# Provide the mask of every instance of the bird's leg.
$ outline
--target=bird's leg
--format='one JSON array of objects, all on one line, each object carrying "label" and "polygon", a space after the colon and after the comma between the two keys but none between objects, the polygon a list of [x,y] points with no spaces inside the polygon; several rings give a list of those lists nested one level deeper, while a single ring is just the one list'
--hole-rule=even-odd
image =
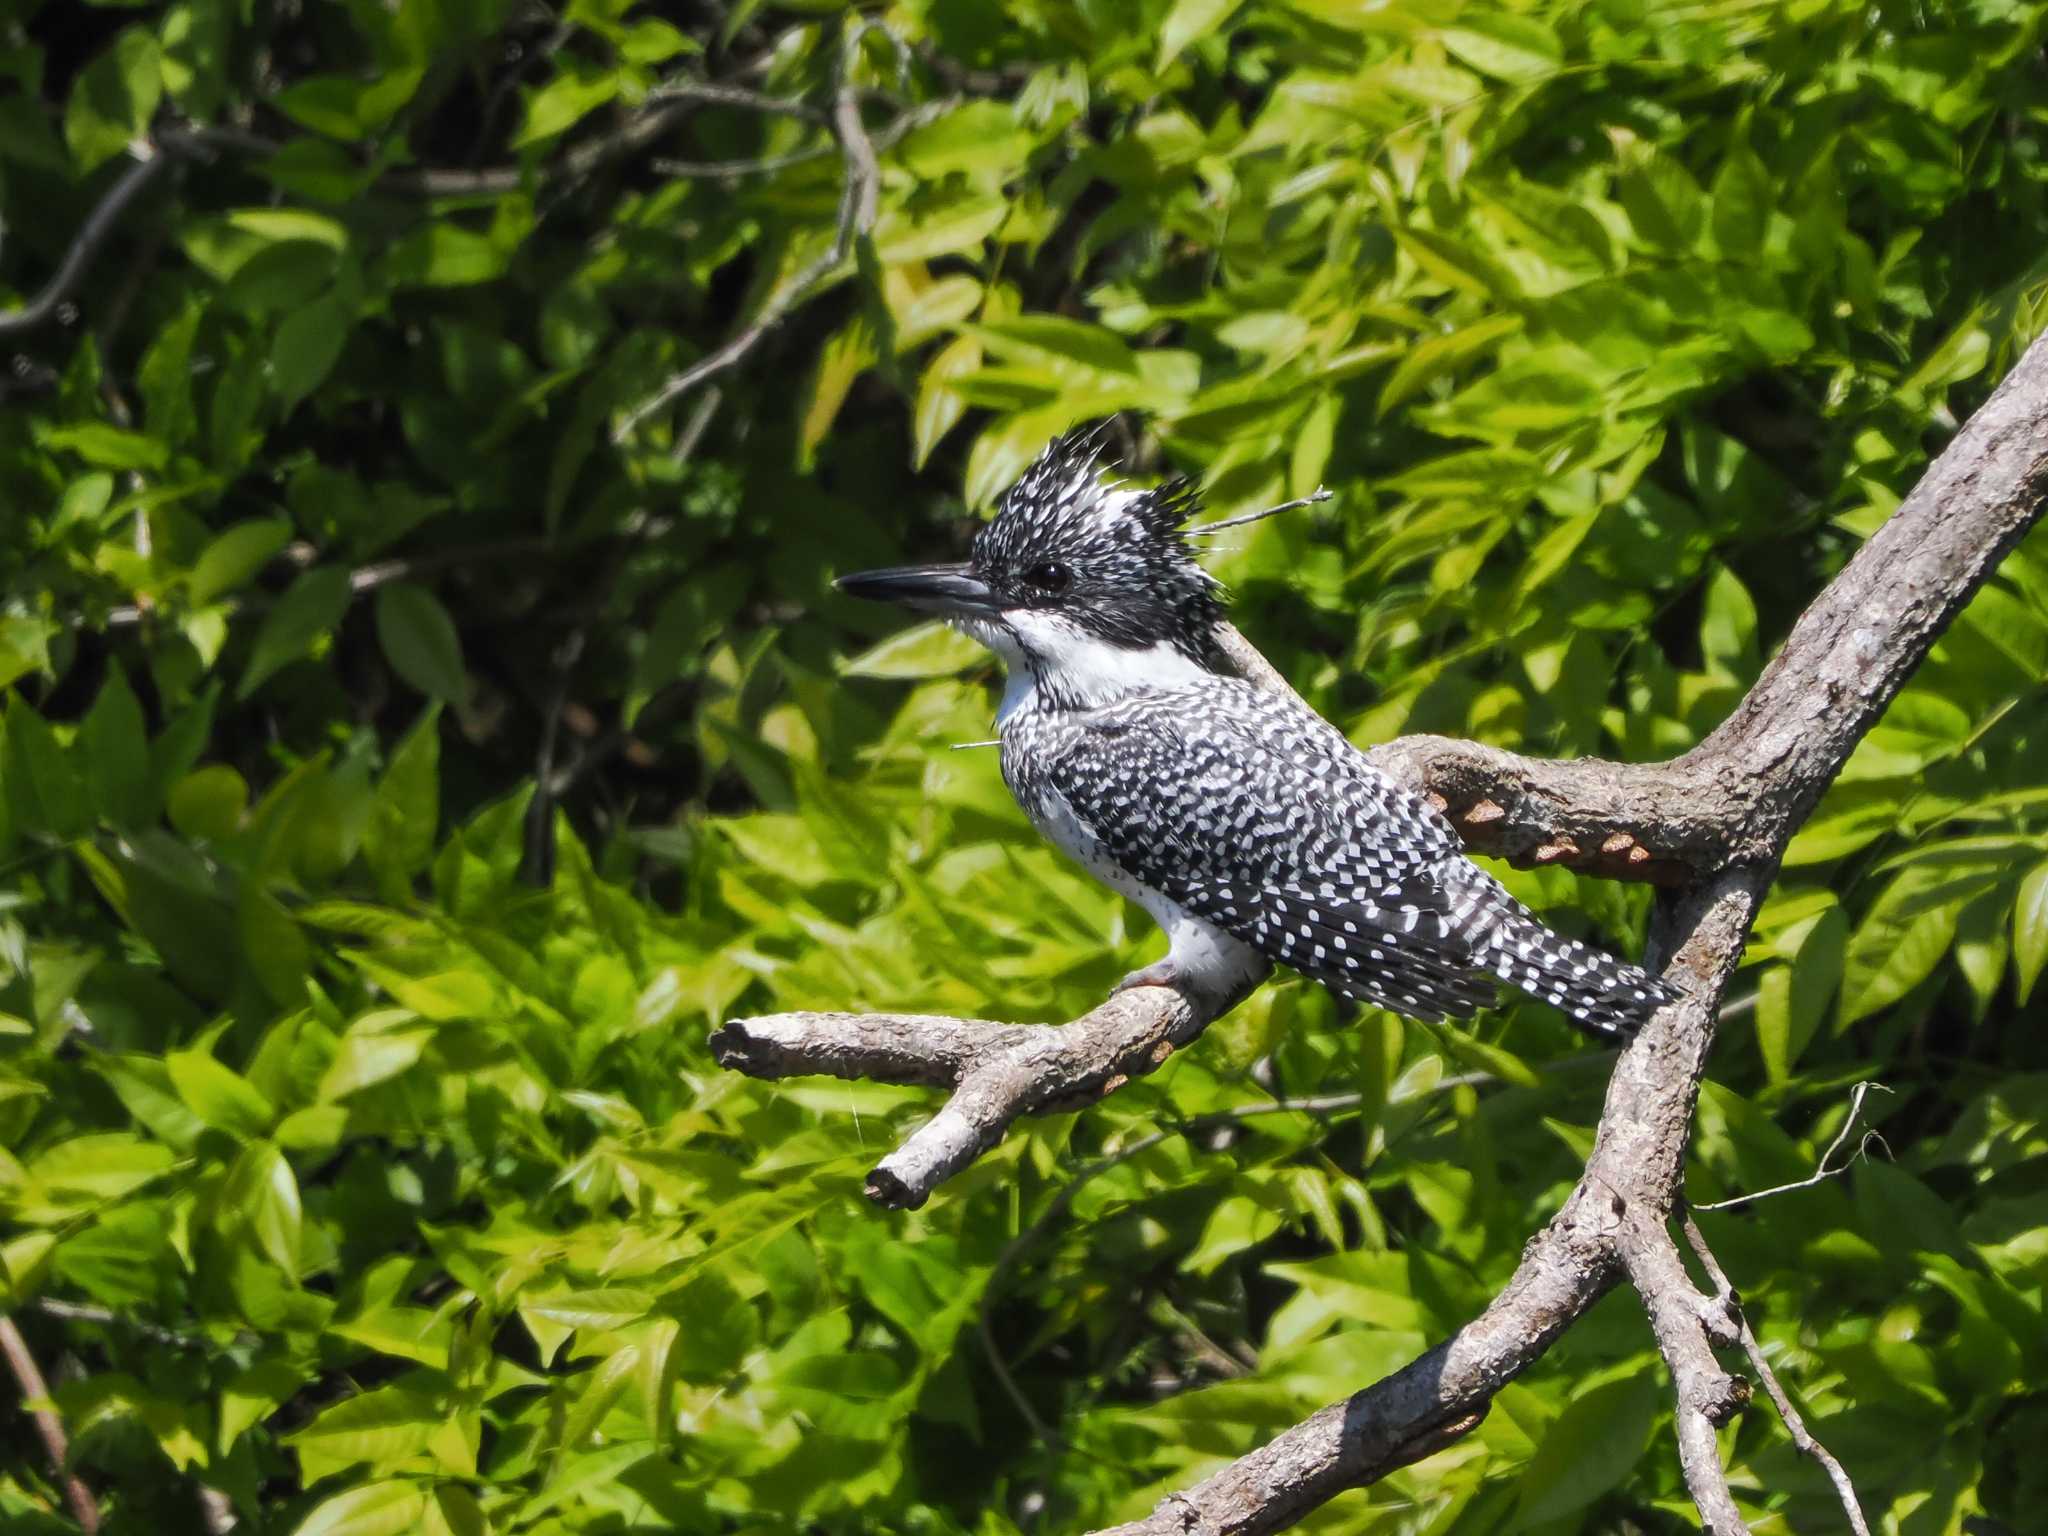
[{"label": "bird's leg", "polygon": [[1258,951],[1212,925],[1181,910],[1169,907],[1163,915],[1170,946],[1165,956],[1126,975],[1115,989],[1119,992],[1146,986],[1166,987],[1191,1000],[1223,1007],[1249,992],[1267,972],[1267,962]]},{"label": "bird's leg", "polygon": [[1113,990],[1120,992],[1147,986],[1158,986],[1184,992],[1189,979],[1186,969],[1170,953],[1155,962],[1127,973]]}]

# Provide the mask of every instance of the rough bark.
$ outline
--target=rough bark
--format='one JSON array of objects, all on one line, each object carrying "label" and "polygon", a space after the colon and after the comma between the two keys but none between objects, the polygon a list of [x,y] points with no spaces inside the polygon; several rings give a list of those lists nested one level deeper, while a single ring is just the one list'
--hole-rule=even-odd
[{"label": "rough bark", "polygon": [[[1247,1536],[1284,1529],[1330,1498],[1437,1450],[1477,1424],[1494,1396],[1625,1274],[1640,1293],[1675,1385],[1680,1462],[1707,1529],[1722,1536],[1747,1530],[1719,1463],[1714,1431],[1748,1401],[1748,1386],[1721,1366],[1714,1351],[1739,1344],[1747,1328],[1724,1281],[1708,1296],[1690,1278],[1670,1232],[1694,1110],[1725,987],[1789,839],[1956,613],[2039,516],[2048,486],[2048,339],[2037,340],[1896,512],[1812,604],[1732,716],[1692,752],[1667,764],[1547,763],[1473,745],[1418,736],[1373,751],[1381,768],[1442,801],[1470,844],[1529,863],[1561,862],[1668,884],[1651,931],[1651,958],[1687,995],[1659,1012],[1616,1060],[1591,1158],[1563,1208],[1529,1243],[1511,1280],[1481,1315],[1405,1368],[1320,1413],[1110,1536]],[[997,1139],[1015,1114],[1069,1105],[1112,1090],[1135,1063],[1154,1063],[1201,1032],[1207,1013],[1147,987],[1052,1031],[963,1021],[804,1013],[733,1022],[716,1036],[722,1061],[767,1076],[809,1071],[953,1084],[954,1099],[886,1162],[870,1192],[890,1204],[911,1204]],[[1232,630],[1217,640],[1240,674],[1271,688],[1287,686]],[[923,1138],[936,1152],[904,1157]]]}]

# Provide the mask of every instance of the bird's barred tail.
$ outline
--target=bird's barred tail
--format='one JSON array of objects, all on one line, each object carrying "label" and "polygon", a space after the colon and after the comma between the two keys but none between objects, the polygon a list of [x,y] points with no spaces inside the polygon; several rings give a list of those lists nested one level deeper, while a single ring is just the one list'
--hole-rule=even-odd
[{"label": "bird's barred tail", "polygon": [[1586,1032],[1607,1041],[1630,1039],[1658,1008],[1681,995],[1671,985],[1642,968],[1582,942],[1562,937],[1547,928],[1528,911],[1503,893],[1494,921],[1474,952],[1474,964],[1512,986],[1561,1010]]}]

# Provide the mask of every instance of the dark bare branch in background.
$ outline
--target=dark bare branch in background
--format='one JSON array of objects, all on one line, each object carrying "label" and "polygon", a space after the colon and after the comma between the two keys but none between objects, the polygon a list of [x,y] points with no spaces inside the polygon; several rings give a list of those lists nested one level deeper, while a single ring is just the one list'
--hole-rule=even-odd
[{"label": "dark bare branch in background", "polygon": [[[1676,1388],[1678,1440],[1688,1487],[1715,1536],[1747,1530],[1719,1464],[1714,1431],[1747,1401],[1748,1386],[1717,1363],[1716,1349],[1754,1345],[1725,1277],[1702,1250],[1717,1294],[1703,1294],[1688,1275],[1671,1232],[1694,1111],[1724,992],[1787,842],[1953,617],[2039,516],[2048,486],[2048,339],[2037,340],[1895,513],[1813,603],[1730,719],[1688,755],[1666,764],[1548,763],[1464,743],[1412,737],[1373,751],[1381,769],[1445,803],[1468,842],[1531,863],[1559,862],[1674,883],[1652,922],[1651,958],[1686,996],[1660,1011],[1617,1059],[1588,1167],[1558,1214],[1532,1238],[1513,1277],[1483,1314],[1401,1371],[1332,1406],[1111,1536],[1249,1536],[1284,1529],[1330,1498],[1438,1450],[1475,1426],[1500,1388],[1529,1366],[1624,1274],[1640,1291]],[[808,1072],[952,1085],[955,1096],[878,1168],[869,1193],[886,1204],[911,1204],[998,1139],[1016,1114],[1067,1106],[1113,1089],[1133,1060],[1151,1066],[1198,1035],[1215,1010],[1145,987],[1056,1030],[950,1019],[802,1012],[728,1023],[713,1039],[725,1064],[766,1077]],[[1217,642],[1241,676],[1280,690],[1286,683],[1232,631]],[[1854,1522],[1860,1520],[1846,1474],[1825,1458]],[[1760,1369],[1790,1427],[1789,1402]]]},{"label": "dark bare branch in background", "polygon": [[753,315],[722,345],[663,383],[653,394],[632,409],[613,429],[613,442],[625,442],[642,422],[697,386],[742,363],[751,352],[853,254],[855,243],[873,228],[879,199],[880,175],[877,152],[861,116],[862,92],[848,79],[863,27],[856,27],[843,46],[841,79],[828,120],[844,161],[844,178],[832,241],[828,248],[770,292]]},{"label": "dark bare branch in background", "polygon": [[172,158],[154,145],[143,144],[136,147],[137,161],[126,168],[82,222],[57,270],[31,300],[16,309],[0,313],[0,340],[25,334],[57,318],[128,209],[173,163]]},{"label": "dark bare branch in background", "polygon": [[49,1390],[38,1365],[12,1317],[0,1313],[0,1354],[5,1356],[25,1406],[36,1426],[50,1464],[53,1478],[59,1483],[74,1521],[87,1536],[94,1536],[100,1525],[98,1501],[81,1479],[70,1469],[68,1440],[62,1423],[49,1401]]}]

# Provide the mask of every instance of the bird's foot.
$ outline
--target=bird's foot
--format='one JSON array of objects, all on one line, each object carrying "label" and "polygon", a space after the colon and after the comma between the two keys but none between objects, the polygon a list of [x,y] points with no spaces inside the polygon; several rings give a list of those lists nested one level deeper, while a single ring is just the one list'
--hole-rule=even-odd
[{"label": "bird's foot", "polygon": [[1158,986],[1185,993],[1188,989],[1190,977],[1183,967],[1168,956],[1125,975],[1115,988],[1116,993],[1146,986]]}]

